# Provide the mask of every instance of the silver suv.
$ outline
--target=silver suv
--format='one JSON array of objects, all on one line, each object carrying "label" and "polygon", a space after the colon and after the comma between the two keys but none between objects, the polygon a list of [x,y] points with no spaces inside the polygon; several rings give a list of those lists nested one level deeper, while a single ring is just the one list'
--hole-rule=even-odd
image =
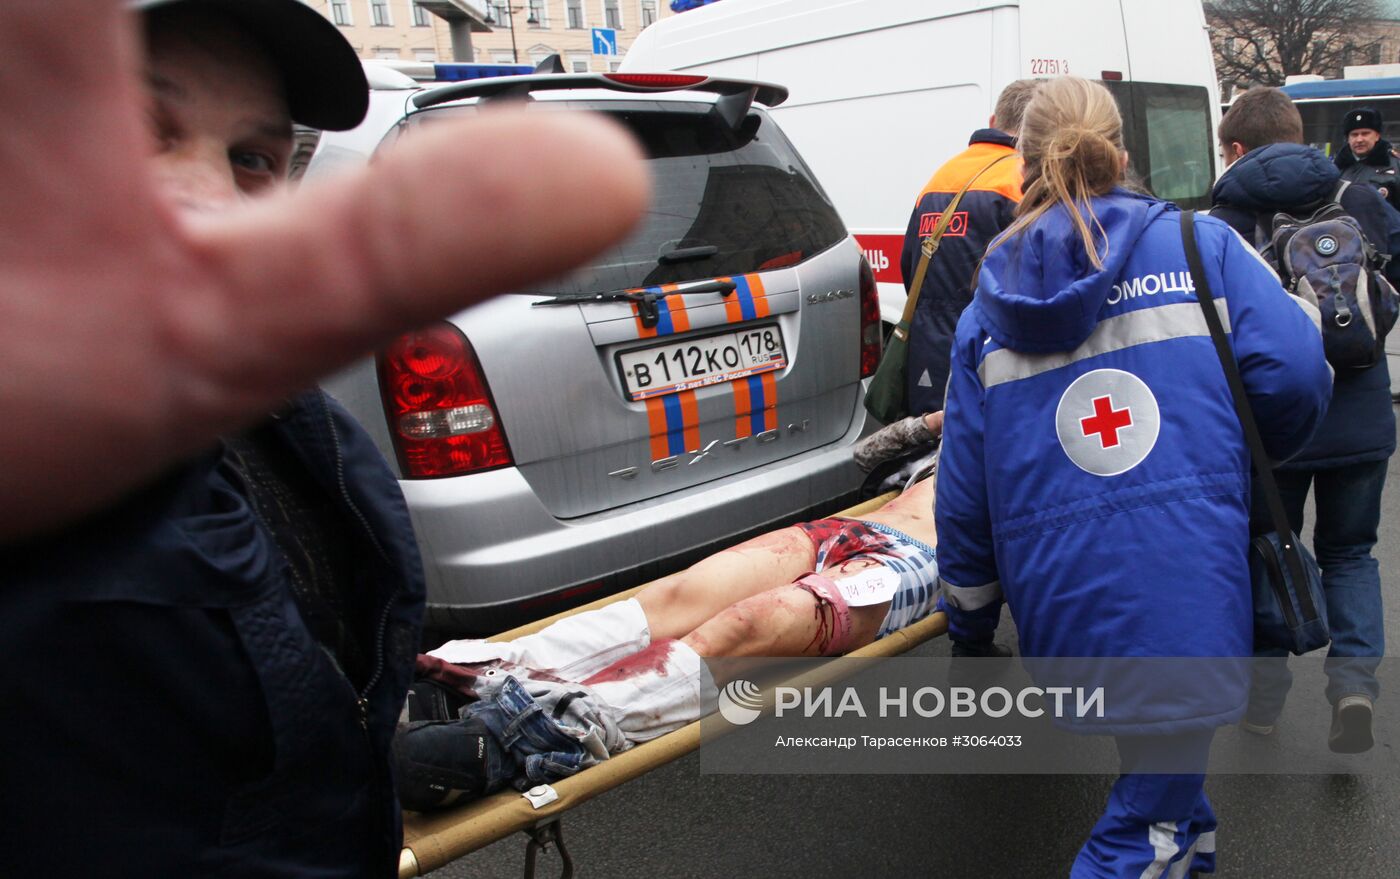
[{"label": "silver suv", "polygon": [[440,632],[488,632],[657,577],[755,532],[849,504],[860,481],[849,447],[865,430],[861,379],[871,375],[880,356],[881,326],[874,279],[856,244],[805,164],[760,104],[777,105],[787,92],[772,85],[687,75],[555,74],[472,81],[415,93],[389,140],[440,119],[473,114],[492,101],[525,99],[536,113],[562,108],[603,112],[629,129],[642,144],[653,174],[654,202],[632,236],[571,275],[502,296],[401,338],[377,356],[328,381],[325,386],[363,422],[398,470],[424,555],[429,587],[429,627]]}]

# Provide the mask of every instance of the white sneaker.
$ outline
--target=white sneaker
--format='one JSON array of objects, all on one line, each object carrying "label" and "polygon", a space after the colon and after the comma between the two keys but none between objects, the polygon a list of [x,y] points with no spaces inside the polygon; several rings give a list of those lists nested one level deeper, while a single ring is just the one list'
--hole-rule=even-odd
[{"label": "white sneaker", "polygon": [[1240,725],[1241,729],[1251,734],[1263,737],[1272,735],[1275,729],[1275,724],[1263,724],[1253,723],[1247,720],[1241,720]]}]

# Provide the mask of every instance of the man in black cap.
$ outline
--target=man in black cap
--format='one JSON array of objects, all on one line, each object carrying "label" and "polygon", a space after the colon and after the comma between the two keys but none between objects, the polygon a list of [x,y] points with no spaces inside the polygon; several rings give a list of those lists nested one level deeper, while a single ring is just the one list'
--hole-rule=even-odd
[{"label": "man in black cap", "polygon": [[1335,161],[1345,180],[1363,183],[1376,188],[1393,207],[1400,208],[1400,182],[1397,178],[1400,162],[1392,151],[1391,144],[1382,137],[1383,121],[1378,110],[1363,107],[1348,111],[1344,121],[1344,130],[1348,144],[1336,157]]},{"label": "man in black cap", "polygon": [[[138,876],[390,876],[396,872],[402,830],[387,753],[417,650],[425,586],[399,485],[364,431],[325,395],[314,391],[265,406],[261,423],[231,432],[74,524],[0,546],[0,666],[4,667],[0,751],[6,874]],[[297,0],[138,0],[144,45],[145,167],[118,167],[127,178],[153,180],[167,238],[159,241],[92,221],[102,203],[85,216],[94,250],[111,238],[130,250],[156,243],[166,272],[140,275],[155,295],[174,280],[181,295],[158,300],[160,332],[137,335],[128,357],[98,364],[116,377],[106,390],[115,414],[131,401],[158,407],[160,388],[134,365],[150,346],[196,367],[169,378],[197,398],[223,394],[213,377],[246,367],[222,341],[229,325],[248,327],[247,347],[275,347],[283,331],[273,300],[310,296],[336,267],[312,263],[303,287],[280,285],[236,311],[210,278],[223,270],[257,279],[259,269],[224,245],[238,233],[224,219],[276,198],[292,153],[292,122],[338,130],[358,124],[368,100],[360,62],[333,25]],[[66,347],[54,337],[40,340],[51,354],[48,375],[26,375],[60,393],[67,363],[82,364],[105,352]],[[114,334],[135,333],[145,325],[96,296],[90,301]],[[67,443],[87,415],[70,406],[77,421],[45,425],[47,442]],[[230,382],[250,392],[242,411],[258,413],[258,374]],[[89,275],[92,286],[118,291],[129,278]],[[107,439],[98,430],[84,435],[99,456]],[[321,205],[348,194],[328,187],[316,193]],[[53,494],[67,490],[62,474],[49,473]],[[194,245],[202,260],[184,261],[179,247]],[[119,139],[109,145],[114,160],[128,156]],[[24,322],[32,311],[15,308],[5,313]],[[82,265],[87,249],[75,249],[67,259]],[[0,262],[13,282],[17,259]],[[22,363],[28,347],[5,349]],[[60,156],[79,152],[59,142]]]},{"label": "man in black cap", "polygon": [[[137,42],[142,22],[158,11],[173,12],[185,3],[154,4],[133,14],[131,0],[47,0],[0,3],[0,116],[10,121],[0,148],[0,443],[0,543],[36,535],[102,509],[327,374],[397,335],[492,295],[565,273],[625,235],[647,203],[647,173],[636,143],[621,127],[581,113],[541,114],[511,108],[439,126],[398,142],[370,168],[245,202],[219,214],[175,210],[150,173],[151,144],[146,62]],[[336,93],[348,83],[364,88],[360,74],[332,60],[349,56],[334,27],[294,0],[205,0],[254,31],[290,101],[287,115],[310,124],[347,124],[356,115]],[[271,158],[262,147],[237,151],[243,184]]]}]

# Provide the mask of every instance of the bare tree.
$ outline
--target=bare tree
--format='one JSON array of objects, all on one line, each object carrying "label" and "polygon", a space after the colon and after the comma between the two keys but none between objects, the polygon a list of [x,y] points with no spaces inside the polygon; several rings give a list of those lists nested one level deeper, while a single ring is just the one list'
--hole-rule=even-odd
[{"label": "bare tree", "polygon": [[1379,14],[1377,0],[1208,0],[1205,4],[1218,76],[1223,83],[1281,85],[1289,74],[1338,75],[1344,65],[1371,62],[1379,51],[1380,42],[1369,25]]}]

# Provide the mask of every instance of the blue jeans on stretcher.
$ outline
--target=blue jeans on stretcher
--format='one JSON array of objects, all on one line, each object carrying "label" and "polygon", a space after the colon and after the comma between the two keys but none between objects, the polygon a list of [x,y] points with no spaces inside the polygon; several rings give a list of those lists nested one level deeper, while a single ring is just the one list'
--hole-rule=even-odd
[{"label": "blue jeans on stretcher", "polygon": [[489,778],[487,790],[497,790],[509,783],[521,791],[536,785],[552,782],[575,774],[582,768],[588,753],[578,739],[563,730],[515,678],[508,678],[500,688],[499,692],[472,705],[466,713],[481,720],[512,759],[500,762],[501,777]]},{"label": "blue jeans on stretcher", "polygon": [[1072,866],[1070,879],[1183,879],[1193,871],[1214,872],[1216,817],[1204,793],[1204,774],[1160,774],[1149,771],[1157,760],[1170,760],[1158,765],[1181,769],[1182,763],[1205,767],[1214,730],[1171,736],[1120,737],[1116,739],[1124,772],[1113,786],[1105,810]]},{"label": "blue jeans on stretcher", "polygon": [[[1310,488],[1314,491],[1316,514],[1313,547],[1320,568],[1332,640],[1325,666],[1329,681],[1325,695],[1333,705],[1343,696],[1357,694],[1376,699],[1380,693],[1376,673],[1385,648],[1379,564],[1371,553],[1376,541],[1388,461],[1382,460],[1320,470],[1275,470],[1275,475],[1291,528],[1301,533],[1304,504]],[[1256,663],[1247,721],[1263,725],[1271,724],[1281,712],[1292,681],[1284,650],[1260,650],[1256,656],[1276,658]],[[1251,520],[1254,534],[1269,529],[1267,511],[1256,489]]]}]

